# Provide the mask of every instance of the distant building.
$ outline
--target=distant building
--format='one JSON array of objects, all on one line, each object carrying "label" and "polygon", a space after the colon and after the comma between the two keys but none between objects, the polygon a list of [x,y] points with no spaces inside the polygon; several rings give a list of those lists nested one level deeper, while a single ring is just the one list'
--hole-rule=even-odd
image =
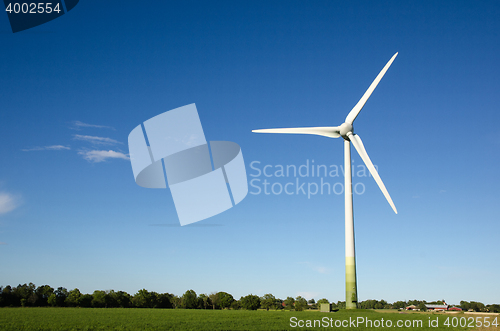
[{"label": "distant building", "polygon": [[332,305],[330,304],[322,303],[320,307],[320,311],[323,312],[331,312],[332,310]]},{"label": "distant building", "polygon": [[445,304],[443,305],[437,305],[427,304],[425,305],[428,310],[436,310],[434,311],[443,310],[448,310],[449,306]]},{"label": "distant building", "polygon": [[[440,311],[449,310],[461,311],[462,309],[458,307],[451,307],[443,301],[444,304],[440,305],[434,304],[425,304],[425,306],[427,309],[428,310]],[[407,310],[421,310],[415,305],[411,305],[404,308]]]}]

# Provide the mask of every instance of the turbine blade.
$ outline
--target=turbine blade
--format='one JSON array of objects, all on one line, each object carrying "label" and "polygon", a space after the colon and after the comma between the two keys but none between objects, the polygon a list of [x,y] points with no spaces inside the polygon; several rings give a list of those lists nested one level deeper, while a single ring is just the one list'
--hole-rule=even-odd
[{"label": "turbine blade", "polygon": [[365,104],[380,81],[398,54],[397,52],[389,61],[381,71],[369,87],[362,97],[350,112],[347,116],[345,122],[351,124],[352,124]]},{"label": "turbine blade", "polygon": [[348,136],[350,140],[367,167],[387,200],[396,214],[397,214],[397,210],[387,190],[378,173],[368,155],[365,149],[361,139],[358,135],[352,134]]},{"label": "turbine blade", "polygon": [[273,133],[294,134],[307,134],[318,135],[332,138],[336,138],[340,137],[339,127],[304,127],[300,128],[284,128],[266,129],[252,130],[252,132],[259,133]]}]

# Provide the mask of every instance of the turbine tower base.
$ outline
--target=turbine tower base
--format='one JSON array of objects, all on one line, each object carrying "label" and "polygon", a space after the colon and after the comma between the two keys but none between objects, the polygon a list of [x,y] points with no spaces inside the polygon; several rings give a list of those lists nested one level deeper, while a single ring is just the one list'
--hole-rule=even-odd
[{"label": "turbine tower base", "polygon": [[355,257],[346,257],[346,309],[357,309],[357,296],[356,275],[356,270]]}]

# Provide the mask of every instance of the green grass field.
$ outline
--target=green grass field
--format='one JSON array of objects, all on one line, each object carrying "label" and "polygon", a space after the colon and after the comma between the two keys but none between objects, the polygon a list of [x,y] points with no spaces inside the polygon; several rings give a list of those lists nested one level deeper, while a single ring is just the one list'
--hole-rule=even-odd
[{"label": "green grass field", "polygon": [[[335,313],[322,313],[315,311],[292,312],[288,311],[203,310],[161,309],[126,309],[114,308],[110,309],[96,308],[0,308],[0,330],[5,331],[36,330],[297,330],[322,330],[329,329],[352,330],[377,330],[396,329],[419,330],[469,330],[474,328],[455,327],[443,325],[447,317],[469,317],[462,314],[450,315],[446,314],[416,313],[403,314],[396,312],[380,312],[369,310],[340,311]],[[429,326],[429,322],[438,319],[439,327]],[[353,321],[361,321],[361,317],[365,321],[353,327]],[[366,319],[372,320],[372,327],[366,324]],[[484,330],[497,330],[497,327]],[[314,319],[318,321],[314,328]],[[299,327],[302,322],[305,327]],[[393,327],[388,327],[389,322]],[[398,321],[401,327],[397,327]]]}]

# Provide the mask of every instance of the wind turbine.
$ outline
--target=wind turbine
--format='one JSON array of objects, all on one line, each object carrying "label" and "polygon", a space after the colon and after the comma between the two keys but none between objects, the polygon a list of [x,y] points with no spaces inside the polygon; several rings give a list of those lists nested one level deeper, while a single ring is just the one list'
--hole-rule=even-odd
[{"label": "wind turbine", "polygon": [[354,309],[357,305],[357,294],[356,271],[355,255],[354,232],[352,188],[351,159],[350,143],[352,143],[372,175],[385,197],[396,214],[397,210],[389,194],[378,173],[369,157],[359,136],[353,132],[353,123],[370,96],[398,54],[397,52],[388,62],[381,71],[358,102],[347,116],[344,123],[339,126],[333,127],[318,127],[284,128],[254,130],[251,132],[262,133],[308,134],[335,138],[342,137],[344,140],[345,196],[345,239],[346,271],[346,309]]}]

